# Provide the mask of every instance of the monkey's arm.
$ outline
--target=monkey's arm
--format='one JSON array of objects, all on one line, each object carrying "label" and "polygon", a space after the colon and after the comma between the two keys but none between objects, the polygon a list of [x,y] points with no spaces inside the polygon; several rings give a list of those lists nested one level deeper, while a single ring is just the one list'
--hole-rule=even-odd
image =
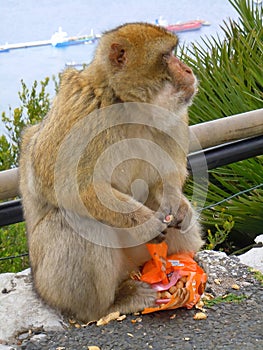
[{"label": "monkey's arm", "polygon": [[[82,193],[82,199],[86,207],[94,218],[100,221],[108,224],[114,227],[137,228],[139,236],[147,242],[158,235],[166,229],[167,225],[163,223],[164,216],[166,215],[159,212],[155,212],[150,209],[130,196],[115,189],[108,184],[102,184],[96,187],[90,185],[86,191]],[[140,225],[147,223],[147,230]]]},{"label": "monkey's arm", "polygon": [[85,188],[80,189],[78,195],[63,195],[62,201],[59,204],[62,208],[83,217],[89,217],[114,228],[132,228],[132,233],[139,237],[142,242],[147,242],[158,236],[158,241],[164,239],[164,235],[162,233],[168,227],[163,221],[167,213],[156,212],[150,209],[130,196],[112,188],[110,184],[103,183],[95,186],[90,184]]}]

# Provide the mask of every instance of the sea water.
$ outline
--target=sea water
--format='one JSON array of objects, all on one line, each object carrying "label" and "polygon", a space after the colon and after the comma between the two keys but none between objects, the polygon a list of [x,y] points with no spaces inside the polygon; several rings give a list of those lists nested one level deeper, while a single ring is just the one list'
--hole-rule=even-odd
[{"label": "sea water", "polygon": [[[203,26],[200,30],[186,32],[178,34],[181,42],[202,42],[202,38],[220,33],[221,34],[220,25],[229,18],[237,18],[237,14],[228,0],[168,0],[164,1],[158,0],[73,0],[0,0],[0,45],[23,42],[49,39],[59,26],[71,36],[89,34],[92,28],[95,34],[103,32],[126,22],[140,21],[153,23],[161,16],[170,24],[197,19],[202,19],[209,22],[211,26]],[[92,57],[97,44],[86,44],[59,48],[48,46],[13,50],[0,54],[0,114],[4,111],[9,113],[9,106],[13,109],[20,105],[18,93],[21,89],[21,78],[29,88],[35,80],[39,81],[47,77],[57,76],[68,64],[76,63],[78,64],[89,63]],[[49,91],[52,97],[54,94],[54,87],[50,83]],[[2,122],[0,120],[0,134],[5,132]]]}]

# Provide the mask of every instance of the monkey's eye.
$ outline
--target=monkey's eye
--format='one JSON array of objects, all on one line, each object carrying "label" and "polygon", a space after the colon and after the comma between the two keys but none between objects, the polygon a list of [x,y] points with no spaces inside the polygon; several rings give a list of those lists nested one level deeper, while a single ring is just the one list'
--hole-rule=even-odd
[{"label": "monkey's eye", "polygon": [[165,62],[168,58],[169,60],[170,55],[171,57],[171,52],[167,53],[166,53],[162,55],[162,57],[164,60]]},{"label": "monkey's eye", "polygon": [[168,60],[170,57],[174,55],[174,51],[170,50],[172,51],[169,50],[169,51],[163,54],[162,57],[164,61]]},{"label": "monkey's eye", "polygon": [[168,58],[169,60],[169,57],[174,56],[176,53],[176,47],[172,47],[169,51],[165,52],[162,56],[165,62]]}]

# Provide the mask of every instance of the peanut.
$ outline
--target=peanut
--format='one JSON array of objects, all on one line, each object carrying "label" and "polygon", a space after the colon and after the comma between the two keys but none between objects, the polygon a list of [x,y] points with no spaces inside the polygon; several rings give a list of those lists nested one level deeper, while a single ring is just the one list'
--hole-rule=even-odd
[{"label": "peanut", "polygon": [[167,299],[165,298],[170,299],[172,297],[171,293],[170,293],[167,291],[163,291],[161,294],[161,298],[163,299]]},{"label": "peanut", "polygon": [[175,285],[171,287],[170,286],[169,291],[172,295],[173,294],[177,291],[177,287]]},{"label": "peanut", "polygon": [[176,287],[179,289],[184,287],[184,282],[180,280],[176,283]]},{"label": "peanut", "polygon": [[184,283],[188,282],[187,281],[187,276],[183,276],[180,280]]}]

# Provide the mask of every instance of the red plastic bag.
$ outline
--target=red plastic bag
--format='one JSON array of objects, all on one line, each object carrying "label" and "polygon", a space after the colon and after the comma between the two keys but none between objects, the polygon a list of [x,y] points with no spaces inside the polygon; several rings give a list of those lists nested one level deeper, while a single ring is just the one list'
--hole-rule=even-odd
[{"label": "red plastic bag", "polygon": [[[181,307],[192,308],[199,300],[204,291],[207,279],[207,275],[193,258],[195,253],[189,252],[174,254],[167,257],[168,248],[166,243],[164,242],[158,244],[147,244],[147,247],[152,257],[150,261],[146,262],[143,267],[140,280],[145,282],[151,284],[153,289],[160,293],[160,297],[156,302],[156,307],[148,308],[144,309],[142,313],[149,313],[161,310],[170,309],[175,309]],[[161,296],[163,295],[168,295],[167,298]],[[173,294],[168,291],[175,291]]]}]

